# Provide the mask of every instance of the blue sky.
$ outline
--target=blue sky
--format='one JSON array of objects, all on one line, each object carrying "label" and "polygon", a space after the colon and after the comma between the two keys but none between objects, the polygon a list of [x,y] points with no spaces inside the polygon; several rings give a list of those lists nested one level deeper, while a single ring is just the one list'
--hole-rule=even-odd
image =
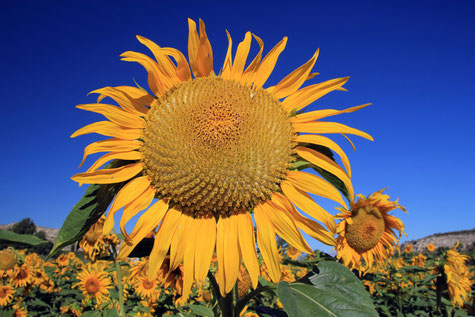
[{"label": "blue sky", "polygon": [[[11,223],[30,216],[38,225],[59,228],[68,213],[85,191],[69,178],[77,172],[84,146],[101,138],[97,135],[68,138],[76,129],[98,120],[101,116],[76,109],[74,105],[95,102],[88,92],[104,86],[133,85],[133,79],[146,86],[145,72],[139,65],[120,61],[119,54],[128,50],[148,52],[134,37],[138,34],[147,37],[161,45],[178,48],[187,55],[187,18],[204,19],[215,57],[215,69],[220,69],[227,47],[225,28],[230,32],[235,44],[241,41],[246,31],[251,31],[264,40],[266,52],[284,36],[290,38],[267,85],[272,85],[306,61],[320,48],[320,55],[314,69],[321,74],[313,82],[344,76],[352,76],[346,87],[350,92],[335,92],[319,100],[307,109],[334,108],[340,109],[369,102],[373,105],[356,113],[338,116],[337,121],[366,131],[374,137],[374,143],[354,136],[356,152],[342,139],[335,138],[348,153],[352,166],[355,191],[364,195],[388,186],[387,193],[400,201],[410,213],[396,212],[405,224],[409,239],[416,239],[433,233],[475,228],[474,207],[470,202],[475,190],[473,163],[475,159],[473,124],[475,118],[473,73],[475,69],[475,1],[381,1],[235,2],[228,4],[208,1],[178,2],[144,1],[2,1],[0,28],[3,45],[0,51],[2,111],[0,129],[2,141],[0,196],[2,202],[0,223]],[[254,42],[251,57],[258,51]],[[334,205],[322,202],[330,211]]]}]

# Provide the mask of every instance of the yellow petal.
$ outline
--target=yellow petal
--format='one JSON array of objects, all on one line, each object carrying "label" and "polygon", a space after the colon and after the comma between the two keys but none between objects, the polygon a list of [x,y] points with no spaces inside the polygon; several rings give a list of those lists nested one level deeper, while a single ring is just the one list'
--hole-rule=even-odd
[{"label": "yellow petal", "polygon": [[293,219],[287,211],[271,201],[267,201],[262,204],[263,208],[261,209],[266,212],[268,219],[273,223],[276,233],[280,236],[291,245],[301,251],[309,253],[313,253],[313,252],[307,243],[298,229]]},{"label": "yellow petal", "polygon": [[331,232],[334,233],[336,229],[336,226],[333,218],[331,214],[330,214],[317,204],[313,200],[308,194],[295,187],[288,181],[285,181],[280,184],[282,190],[284,194],[293,204],[312,217],[324,223]]},{"label": "yellow petal", "polygon": [[148,108],[145,105],[149,106],[154,99],[154,98],[146,93],[139,89],[134,87],[124,86],[120,86],[118,87],[106,87],[89,92],[92,93],[96,93],[100,94],[97,100],[98,103],[106,97],[110,97],[115,101],[125,110],[131,113],[138,115],[144,115],[148,112]]},{"label": "yellow petal", "polygon": [[286,45],[287,41],[287,37],[284,37],[266,56],[260,64],[256,72],[254,80],[254,87],[259,88],[263,86],[272,72],[274,68],[278,58],[280,54],[284,49]]},{"label": "yellow petal", "polygon": [[317,134],[326,133],[340,133],[357,135],[372,141],[374,141],[372,136],[360,130],[349,127],[343,124],[338,123],[334,122],[323,122],[317,121],[315,122],[293,123],[294,130],[301,133],[319,133]]},{"label": "yellow petal", "polygon": [[313,57],[306,63],[294,71],[279,82],[272,91],[272,94],[278,99],[284,98],[298,90],[301,86],[306,80],[317,59],[319,54],[318,48]]},{"label": "yellow petal", "polygon": [[130,51],[128,51],[121,54],[122,59],[121,60],[133,62],[137,62],[144,67],[148,74],[148,84],[153,93],[157,96],[162,95],[166,89],[160,78],[161,72],[158,67],[157,63],[147,56],[143,54]]},{"label": "yellow petal", "polygon": [[290,214],[294,220],[298,228],[299,228],[312,237],[318,240],[327,245],[334,246],[336,242],[332,234],[329,232],[322,226],[318,223],[300,214],[288,199],[287,197],[279,193],[274,193],[272,197],[272,201],[276,204],[287,210]]},{"label": "yellow petal", "polygon": [[254,80],[256,71],[258,67],[262,57],[263,50],[264,44],[262,40],[260,38],[253,34],[253,36],[259,44],[260,48],[259,52],[251,63],[246,69],[241,77],[240,82],[243,84],[251,84]]},{"label": "yellow petal", "polygon": [[194,274],[196,282],[200,284],[204,281],[206,277],[209,270],[211,259],[215,248],[216,236],[216,222],[214,217],[207,218],[195,219],[194,224],[197,229],[198,236],[196,236],[195,256],[194,263]]},{"label": "yellow petal", "polygon": [[130,179],[135,176],[143,170],[143,166],[141,162],[126,165],[118,168],[105,169],[99,170],[89,173],[79,173],[70,178],[78,183],[95,184],[104,184],[119,183]]},{"label": "yellow petal", "polygon": [[127,243],[132,243],[130,238],[125,228],[125,226],[130,220],[132,218],[140,212],[148,208],[153,199],[155,195],[155,190],[151,185],[136,199],[125,206],[120,222],[120,231],[124,236]]},{"label": "yellow petal", "polygon": [[155,58],[157,62],[159,68],[163,76],[166,76],[170,82],[174,85],[178,84],[180,81],[176,75],[176,67],[166,54],[162,51],[158,45],[152,41],[146,38],[141,36],[137,36],[137,39],[151,51]]},{"label": "yellow petal", "polygon": [[308,134],[300,135],[296,136],[294,140],[297,142],[315,144],[327,147],[337,153],[340,157],[343,164],[347,171],[348,176],[351,177],[351,166],[349,160],[347,156],[340,146],[330,139],[326,137],[320,135]]},{"label": "yellow petal", "polygon": [[231,79],[233,79],[239,81],[242,75],[249,52],[252,38],[251,33],[252,32],[246,32],[245,36],[243,41],[238,45],[234,61],[232,69]]},{"label": "yellow petal", "polygon": [[225,246],[224,242],[227,236],[228,228],[227,224],[228,222],[228,218],[220,217],[217,223],[216,251],[217,258],[218,264],[218,269],[215,275],[217,282],[219,286],[220,292],[223,297],[226,295],[225,288],[226,288],[225,271]]},{"label": "yellow petal", "polygon": [[191,74],[190,67],[186,58],[179,50],[172,48],[164,47],[166,48],[161,48],[161,51],[165,54],[174,58],[177,64],[176,69],[176,74],[180,81],[186,81],[190,79],[191,79]]},{"label": "yellow petal", "polygon": [[235,252],[238,250],[238,227],[237,218],[234,214],[227,219],[226,237],[224,243],[224,262],[225,294],[229,293],[235,285],[239,273],[240,267],[240,256],[239,252]]},{"label": "yellow petal", "polygon": [[287,171],[286,179],[290,182],[296,187],[306,192],[312,193],[312,194],[327,198],[339,203],[343,206],[347,208],[346,204],[342,198],[340,192],[334,187],[329,183],[323,179],[315,175],[306,172],[296,171]]},{"label": "yellow petal", "polygon": [[205,29],[205,25],[203,21],[199,18],[200,39],[198,48],[197,63],[197,68],[199,76],[209,76],[213,71],[213,57],[212,48],[206,33]]},{"label": "yellow petal", "polygon": [[130,236],[133,242],[130,246],[130,244],[123,243],[120,250],[118,255],[118,259],[124,260],[137,245],[143,239],[153,230],[158,226],[162,219],[168,209],[168,203],[164,200],[159,200],[140,216]]},{"label": "yellow petal", "polygon": [[336,115],[344,113],[350,113],[361,109],[372,104],[368,103],[362,105],[348,108],[343,110],[327,109],[314,111],[302,113],[297,115],[290,118],[289,121],[295,123],[300,123],[314,121],[327,117]]},{"label": "yellow petal", "polygon": [[115,138],[110,138],[112,139],[103,140],[95,142],[85,147],[83,158],[79,166],[80,167],[82,166],[87,156],[91,154],[102,152],[118,152],[131,151],[140,148],[142,142],[137,140],[123,140]]},{"label": "yellow petal", "polygon": [[115,106],[111,105],[96,103],[98,104],[83,104],[75,106],[80,109],[93,112],[102,114],[112,122],[125,127],[138,129],[143,128],[144,120],[140,117],[129,113]]},{"label": "yellow petal", "polygon": [[228,31],[226,29],[226,32],[228,40],[228,45],[227,52],[225,58],[221,76],[224,79],[229,79],[231,78],[232,64],[232,39]]},{"label": "yellow petal", "polygon": [[183,213],[173,234],[173,236],[170,247],[170,272],[177,268],[182,261],[184,256],[185,248],[187,244],[188,239],[188,235],[190,231],[190,225],[193,220],[193,217],[188,216]]},{"label": "yellow petal", "polygon": [[349,77],[344,77],[326,81],[321,83],[309,86],[295,92],[282,101],[282,108],[289,112],[293,110],[297,111],[303,108],[321,97],[345,84],[348,81]]},{"label": "yellow petal", "polygon": [[109,121],[100,121],[88,125],[78,130],[71,135],[71,139],[72,138],[82,135],[93,133],[97,133],[106,136],[127,140],[132,140],[140,138],[142,130],[140,129],[135,129],[125,128],[118,125]]},{"label": "yellow petal", "polygon": [[253,288],[257,288],[258,279],[259,273],[259,264],[257,258],[254,229],[251,215],[246,211],[245,211],[236,215],[238,224],[238,233],[239,245],[243,259],[245,265],[250,276]]},{"label": "yellow petal", "polygon": [[86,172],[87,173],[93,172],[109,161],[112,160],[116,159],[123,160],[129,160],[134,161],[139,160],[143,157],[142,156],[141,152],[137,151],[132,151],[128,152],[111,152],[104,155],[99,158]]},{"label": "yellow petal", "polygon": [[139,197],[151,184],[148,176],[142,176],[134,179],[129,182],[122,187],[117,194],[110,208],[103,227],[103,234],[109,234],[114,226],[114,216],[116,212]]},{"label": "yellow petal", "polygon": [[275,233],[273,225],[263,209],[262,203],[255,206],[254,211],[254,218],[256,223],[257,233],[257,242],[261,253],[268,270],[271,279],[274,283],[278,283],[280,281],[281,275],[279,259]]},{"label": "yellow petal", "polygon": [[307,148],[299,146],[297,149],[297,154],[309,162],[329,172],[338,178],[344,183],[349,195],[351,199],[354,197],[354,192],[351,181],[346,173],[340,166],[330,159],[324,155],[314,150]]},{"label": "yellow petal", "polygon": [[194,278],[195,251],[197,242],[202,237],[199,233],[198,226],[196,226],[196,220],[198,219],[193,219],[190,223],[189,231],[187,235],[187,241],[185,247],[184,257],[183,264],[183,296],[187,297],[190,293]]},{"label": "yellow petal", "polygon": [[148,273],[149,280],[155,278],[168,252],[173,234],[178,224],[180,217],[182,213],[174,208],[170,208],[166,214],[160,226],[156,235],[153,248],[149,258],[149,275]]}]

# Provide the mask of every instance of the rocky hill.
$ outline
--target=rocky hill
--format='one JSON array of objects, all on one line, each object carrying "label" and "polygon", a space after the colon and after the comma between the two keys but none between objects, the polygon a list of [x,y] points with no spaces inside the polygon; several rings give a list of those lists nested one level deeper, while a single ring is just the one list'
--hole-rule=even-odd
[{"label": "rocky hill", "polygon": [[475,247],[475,228],[470,230],[456,231],[444,233],[438,233],[419,239],[415,240],[407,241],[401,244],[401,249],[402,251],[407,244],[412,244],[415,252],[421,252],[425,251],[428,243],[434,244],[436,248],[443,247],[451,248],[458,242],[460,242],[460,247],[457,249],[460,251],[464,251],[473,250]]}]

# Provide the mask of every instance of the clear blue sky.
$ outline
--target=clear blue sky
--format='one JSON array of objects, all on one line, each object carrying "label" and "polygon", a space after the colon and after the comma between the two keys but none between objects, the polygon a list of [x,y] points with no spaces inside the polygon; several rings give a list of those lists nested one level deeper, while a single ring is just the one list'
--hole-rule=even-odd
[{"label": "clear blue sky", "polygon": [[398,197],[409,213],[395,212],[403,219],[410,240],[431,234],[475,227],[474,207],[471,202],[475,191],[474,180],[475,144],[474,140],[475,94],[473,74],[475,70],[475,1],[352,1],[266,2],[254,1],[225,3],[206,1],[22,1],[2,1],[0,13],[1,51],[1,125],[2,145],[0,195],[1,223],[11,223],[30,216],[40,226],[59,227],[84,190],[69,178],[78,171],[84,146],[101,138],[95,134],[70,140],[71,133],[84,125],[100,120],[100,116],[76,109],[77,104],[94,102],[94,96],[86,97],[89,91],[109,85],[133,85],[133,79],[146,86],[145,72],[138,64],[119,61],[119,54],[128,50],[148,52],[134,37],[138,34],[147,37],[161,45],[178,48],[187,55],[187,18],[204,19],[213,48],[216,70],[221,67],[227,47],[226,28],[237,44],[247,31],[252,31],[264,40],[266,52],[284,36],[290,37],[288,43],[268,84],[273,84],[309,59],[318,47],[321,52],[314,71],[322,73],[313,82],[349,75],[348,92],[333,92],[307,109],[344,108],[370,102],[374,105],[355,113],[338,116],[338,121],[366,131],[375,138],[375,143],[353,136],[357,149],[354,153],[343,139],[336,139],[348,153],[352,164],[355,192],[367,194],[385,187],[392,197]]}]

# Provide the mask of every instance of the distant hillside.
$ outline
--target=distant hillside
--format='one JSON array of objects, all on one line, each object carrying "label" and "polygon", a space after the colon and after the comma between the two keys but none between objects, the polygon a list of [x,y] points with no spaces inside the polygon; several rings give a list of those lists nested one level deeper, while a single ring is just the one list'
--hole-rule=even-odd
[{"label": "distant hillside", "polygon": [[[50,242],[54,243],[58,234],[60,230],[60,229],[44,227],[36,225],[36,232],[43,231],[45,232],[46,238]],[[0,225],[0,230],[7,230],[11,228],[15,223],[10,223],[12,224]],[[62,250],[69,250],[72,248],[68,246]]]},{"label": "distant hillside", "polygon": [[459,240],[460,244],[459,251],[467,251],[475,247],[475,227],[474,229],[468,230],[457,231],[442,233],[437,233],[420,239],[408,241],[402,243],[401,248],[402,250],[407,244],[412,244],[414,248],[414,252],[420,252],[425,251],[428,243],[431,243],[435,245],[436,249],[440,247],[445,247],[452,248]]}]

